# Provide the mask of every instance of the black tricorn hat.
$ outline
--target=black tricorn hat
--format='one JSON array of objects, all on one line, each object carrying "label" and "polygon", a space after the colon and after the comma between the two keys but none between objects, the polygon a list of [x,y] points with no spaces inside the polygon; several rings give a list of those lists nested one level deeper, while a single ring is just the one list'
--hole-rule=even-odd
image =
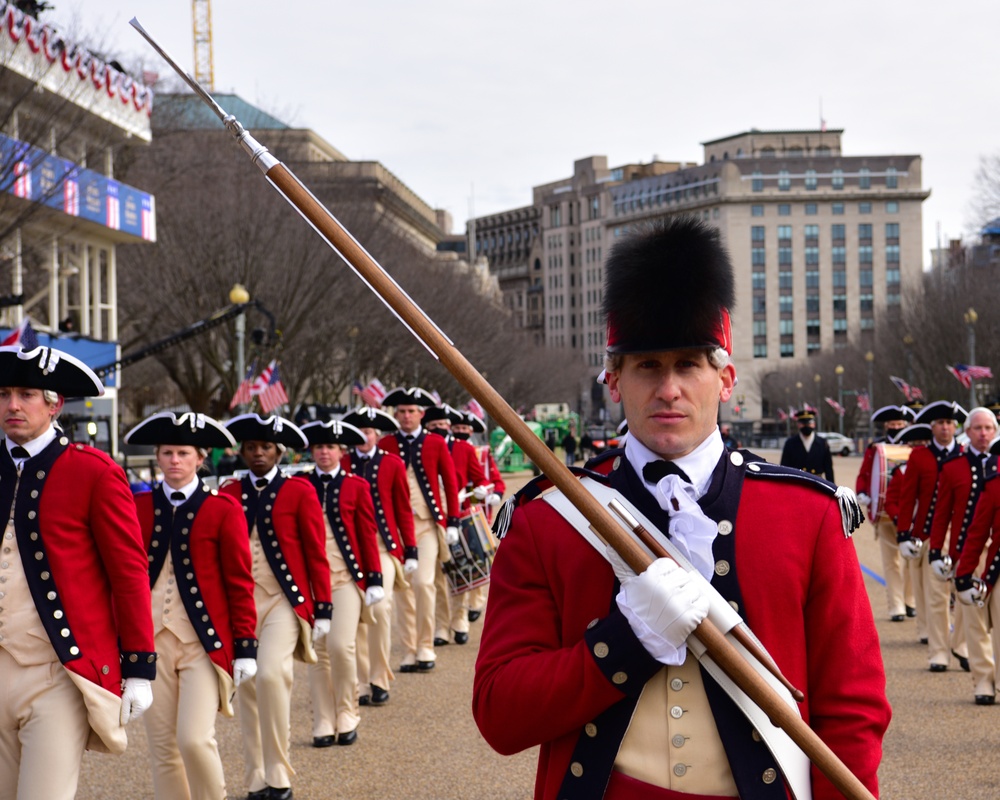
[{"label": "black tricorn hat", "polygon": [[257,413],[248,413],[233,418],[226,422],[226,427],[237,441],[242,442],[250,440],[272,442],[296,449],[302,449],[308,446],[307,438],[300,428],[290,421],[277,415],[261,418]]},{"label": "black tricorn hat", "polygon": [[355,426],[341,420],[331,420],[326,422],[317,421],[306,424],[301,429],[307,438],[309,446],[324,444],[336,444],[346,446],[364,445],[367,441],[366,436]]},{"label": "black tricorn hat", "polygon": [[388,406],[397,407],[401,405],[414,405],[428,407],[437,405],[433,396],[425,390],[419,387],[397,387],[390,391],[382,401],[382,406]]},{"label": "black tricorn hat", "polygon": [[344,416],[341,421],[359,428],[371,428],[390,433],[399,430],[399,424],[391,415],[374,407],[364,406],[354,410]]},{"label": "black tricorn hat", "polygon": [[629,233],[614,245],[606,262],[603,310],[607,324],[607,352],[618,354],[637,353],[690,348],[722,348],[732,354],[730,311],[735,301],[733,267],[717,230],[693,217],[680,216],[656,221]]},{"label": "black tricorn hat", "polygon": [[484,420],[471,412],[467,410],[462,412],[461,412],[463,419],[457,424],[464,424],[468,425],[472,428],[474,433],[485,433],[487,429]]},{"label": "black tricorn hat", "polygon": [[947,419],[953,419],[959,424],[963,424],[967,417],[967,412],[957,402],[940,400],[933,402],[927,405],[917,414],[916,419],[917,423],[930,423],[938,420]]},{"label": "black tricorn hat", "polygon": [[138,424],[125,434],[124,441],[132,445],[183,445],[206,449],[215,448],[235,447],[236,443],[229,431],[217,421],[200,413],[188,412],[177,416],[172,412],[160,412],[149,417]]},{"label": "black tricorn hat", "polygon": [[930,425],[925,423],[917,423],[909,426],[901,430],[894,436],[889,436],[889,441],[894,444],[909,444],[920,441],[929,441],[933,439],[933,433]]},{"label": "black tricorn hat", "polygon": [[461,413],[447,404],[428,407],[422,419],[424,423],[433,421],[446,420],[452,423],[460,423],[464,421]]},{"label": "black tricorn hat", "polygon": [[48,390],[66,397],[91,397],[104,395],[104,387],[97,375],[83,362],[64,352],[53,348],[40,346],[28,351],[23,350],[19,345],[0,347],[0,385]]},{"label": "black tricorn hat", "polygon": [[795,418],[799,423],[811,421],[814,421],[816,417],[815,412],[811,409],[803,409],[795,413]]},{"label": "black tricorn hat", "polygon": [[881,423],[893,421],[898,421],[913,422],[916,417],[915,411],[907,406],[887,405],[876,410],[872,415],[871,421],[874,423]]}]

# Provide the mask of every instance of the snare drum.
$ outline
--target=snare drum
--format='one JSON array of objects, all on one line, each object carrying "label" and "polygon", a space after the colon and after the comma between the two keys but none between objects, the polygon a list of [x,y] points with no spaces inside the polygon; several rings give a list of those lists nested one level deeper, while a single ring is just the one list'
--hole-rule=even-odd
[{"label": "snare drum", "polygon": [[878,523],[884,508],[887,487],[892,473],[896,466],[907,462],[912,449],[907,445],[896,445],[882,442],[875,445],[875,453],[872,463],[870,490],[871,504],[869,511],[869,516],[873,525]]},{"label": "snare drum", "polygon": [[459,521],[459,542],[449,547],[450,559],[442,564],[449,586],[450,594],[455,595],[469,591],[488,582],[492,560],[495,553],[495,544],[490,530],[482,511],[479,507],[473,507]]}]

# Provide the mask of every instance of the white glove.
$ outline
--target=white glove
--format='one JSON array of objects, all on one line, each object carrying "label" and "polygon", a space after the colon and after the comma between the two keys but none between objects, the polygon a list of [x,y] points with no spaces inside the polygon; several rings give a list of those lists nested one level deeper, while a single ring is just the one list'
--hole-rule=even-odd
[{"label": "white glove", "polygon": [[403,566],[403,570],[405,575],[409,575],[416,571],[418,567],[418,560],[416,559],[409,558],[404,560]]},{"label": "white glove", "polygon": [[477,486],[473,488],[472,494],[475,499],[479,501],[484,501],[490,493],[489,487],[485,486]]},{"label": "white glove", "polygon": [[681,665],[686,658],[686,639],[708,614],[709,600],[686,570],[668,558],[658,558],[643,573],[633,578],[626,578],[616,600],[621,611],[628,620],[633,631],[648,652],[658,661],[667,665]]},{"label": "white glove", "polygon": [[857,494],[857,497],[860,504],[866,507],[870,506],[871,502],[871,499],[869,495],[863,492]]},{"label": "white glove", "polygon": [[490,506],[496,506],[500,505],[502,499],[500,494],[494,492],[490,493],[486,500],[486,504]]},{"label": "white glove", "polygon": [[947,581],[953,577],[953,566],[951,556],[945,555],[941,558],[930,562],[929,565],[935,577],[942,581]]},{"label": "white glove", "polygon": [[985,605],[986,593],[987,595],[985,583],[980,579],[976,578],[972,578],[972,587],[957,592],[958,599],[964,604],[972,606],[977,606],[981,608]]},{"label": "white glove", "polygon": [[444,537],[445,543],[448,547],[455,545],[459,542],[459,529],[454,526],[448,526],[445,530],[445,535]]},{"label": "white glove", "polygon": [[922,547],[922,542],[918,539],[907,539],[899,544],[899,549],[902,556],[907,559],[911,560],[915,560],[920,558]]},{"label": "white glove", "polygon": [[371,606],[377,604],[385,598],[385,592],[383,587],[378,585],[374,585],[367,587],[365,594],[365,606]]},{"label": "white glove", "polygon": [[150,680],[136,677],[131,677],[124,680],[121,702],[120,723],[124,726],[140,717],[151,705],[153,701],[153,695]]},{"label": "white glove", "polygon": [[331,619],[318,618],[314,620],[313,633],[313,642],[315,642],[329,634],[331,627]]},{"label": "white glove", "polygon": [[247,658],[235,658],[233,666],[233,679],[236,687],[246,680],[253,679],[257,671],[257,663],[255,658]]}]

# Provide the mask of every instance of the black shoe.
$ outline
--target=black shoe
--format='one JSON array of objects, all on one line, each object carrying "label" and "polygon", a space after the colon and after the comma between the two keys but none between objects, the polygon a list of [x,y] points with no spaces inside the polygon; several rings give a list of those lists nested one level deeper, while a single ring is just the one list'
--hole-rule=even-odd
[{"label": "black shoe", "polygon": [[455,631],[454,634],[454,639],[456,644],[463,645],[467,643],[469,639],[469,636],[467,632],[459,632]]},{"label": "black shoe", "polygon": [[416,667],[417,671],[422,672],[428,672],[434,669],[435,665],[435,661],[418,661]]},{"label": "black shoe", "polygon": [[995,695],[975,695],[975,705],[995,705]]},{"label": "black shoe", "polygon": [[332,746],[335,742],[335,735],[326,735],[322,736],[313,736],[313,747],[318,748],[324,748]]},{"label": "black shoe", "polygon": [[948,667],[944,664],[939,664],[933,663],[929,665],[929,671],[938,673],[947,671]]},{"label": "black shoe", "polygon": [[902,614],[895,614],[890,617],[890,621],[895,622],[901,622],[905,620],[905,616]]},{"label": "black shoe", "polygon": [[247,796],[246,800],[268,800],[269,798],[270,789],[266,787],[263,789],[249,792]]},{"label": "black shoe", "polygon": [[445,646],[445,645],[449,644],[448,640],[444,638],[435,636],[433,642],[435,647]]},{"label": "black shoe", "polygon": [[480,617],[482,612],[479,610],[471,610],[471,608],[468,612],[468,621],[473,622],[477,621]]},{"label": "black shoe", "polygon": [[371,689],[371,700],[370,702],[372,706],[381,706],[386,704],[389,700],[389,693],[387,690],[372,684]]},{"label": "black shoe", "polygon": [[370,699],[370,695],[364,694],[359,696],[358,701],[359,706],[366,706],[370,705],[371,700]]},{"label": "black shoe", "polygon": [[905,612],[907,617],[914,618],[917,613],[915,608],[911,606],[906,606]]},{"label": "black shoe", "polygon": [[268,800],[292,800],[293,796],[292,788],[276,788],[270,787],[268,795]]},{"label": "black shoe", "polygon": [[928,637],[924,637],[919,639],[920,644],[924,645],[928,644]]},{"label": "black shoe", "polygon": [[964,656],[959,655],[954,651],[952,651],[952,655],[956,658],[962,670],[966,672],[970,672],[970,666],[968,658]]},{"label": "black shoe", "polygon": [[400,672],[405,673],[413,673],[417,672],[418,668],[416,664],[404,664],[400,666]]},{"label": "black shoe", "polygon": [[342,746],[348,746],[354,744],[357,739],[357,729],[344,733],[337,734],[337,745]]}]

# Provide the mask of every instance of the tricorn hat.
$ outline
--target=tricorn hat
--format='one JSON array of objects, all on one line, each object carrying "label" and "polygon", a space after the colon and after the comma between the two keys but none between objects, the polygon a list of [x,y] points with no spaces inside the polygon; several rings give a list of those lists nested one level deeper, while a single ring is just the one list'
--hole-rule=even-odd
[{"label": "tricorn hat", "polygon": [[217,421],[201,413],[188,412],[177,416],[172,412],[160,412],[149,417],[138,424],[125,434],[124,441],[132,445],[183,445],[206,449],[215,448],[235,447],[236,443],[229,431]]},{"label": "tricorn hat", "polygon": [[681,216],[657,221],[626,235],[614,245],[606,262],[603,309],[607,324],[607,351],[615,355],[691,348],[723,348],[731,355],[733,347],[730,314],[735,301],[733,267],[717,230],[691,216]]},{"label": "tricorn hat", "polygon": [[933,435],[930,424],[920,423],[910,425],[896,433],[896,435],[889,437],[889,441],[894,444],[910,444],[920,441],[929,441],[933,439]]},{"label": "tricorn hat", "polygon": [[0,385],[48,390],[67,397],[84,397],[103,396],[104,386],[98,377],[86,364],[70,355],[54,348],[40,346],[26,352],[19,345],[0,347]]},{"label": "tricorn hat", "polygon": [[464,421],[462,413],[447,404],[430,406],[425,412],[422,420],[424,423],[433,421],[446,420],[452,423],[460,423]]},{"label": "tricorn hat", "polygon": [[414,405],[428,407],[437,405],[437,403],[432,395],[425,390],[419,387],[398,387],[391,390],[382,401],[382,405],[395,407],[403,405]]},{"label": "tricorn hat", "polygon": [[358,428],[371,428],[390,433],[400,430],[398,422],[389,414],[373,407],[362,406],[343,416],[342,421]]},{"label": "tricorn hat", "polygon": [[240,442],[251,440],[271,442],[295,449],[302,449],[308,446],[307,438],[300,428],[290,421],[277,415],[261,418],[257,413],[248,413],[232,418],[226,423],[226,427],[235,439]]},{"label": "tricorn hat", "polygon": [[967,412],[957,402],[940,400],[933,402],[923,407],[916,417],[916,422],[921,423],[930,423],[938,420],[947,419],[953,419],[959,424],[963,424],[967,417]]},{"label": "tricorn hat", "polygon": [[463,411],[462,414],[463,420],[458,424],[465,424],[470,426],[474,433],[485,433],[487,429],[484,420],[471,412],[472,411]]},{"label": "tricorn hat", "polygon": [[916,416],[915,412],[907,406],[887,405],[877,410],[872,414],[871,421],[874,423],[881,423],[893,421],[898,421],[913,422]]},{"label": "tricorn hat", "polygon": [[340,420],[331,420],[326,422],[317,421],[306,424],[301,429],[307,438],[309,446],[324,444],[336,444],[346,446],[356,446],[365,444],[368,438],[355,426]]}]

